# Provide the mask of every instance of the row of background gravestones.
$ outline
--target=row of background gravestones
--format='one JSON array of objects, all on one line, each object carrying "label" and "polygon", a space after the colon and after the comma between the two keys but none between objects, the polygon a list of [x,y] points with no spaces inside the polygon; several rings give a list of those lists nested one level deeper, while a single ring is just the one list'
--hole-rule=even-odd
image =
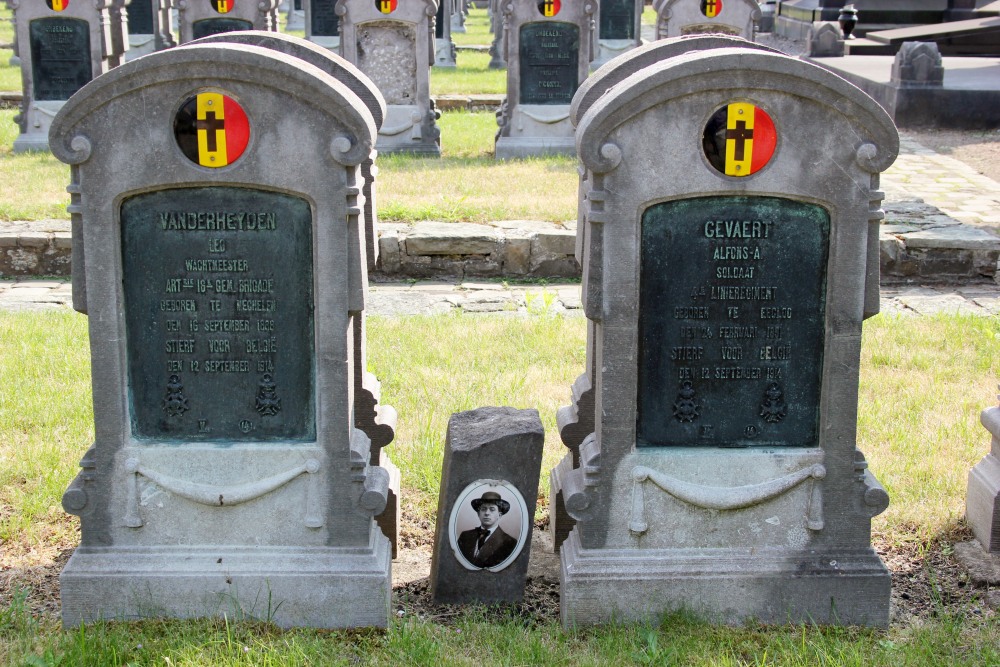
[{"label": "row of background gravestones", "polygon": [[[600,9],[596,1],[563,4],[560,0],[498,0],[493,4],[495,34],[504,36],[502,57],[497,42],[492,47],[495,61],[513,64],[508,67],[508,95],[498,116],[497,159],[573,151],[573,129],[568,119],[569,102],[592,66],[639,44],[641,0],[620,0],[606,3],[607,13],[594,20]],[[451,25],[443,13],[462,14],[452,0],[438,4],[433,0],[342,0],[338,3],[303,0],[307,37],[327,48],[336,49],[374,80],[388,103],[387,118],[379,133],[379,151],[440,155],[439,114],[430,98],[429,67],[436,63],[454,65]],[[14,11],[16,43],[27,44],[30,57],[22,58],[23,98],[15,151],[47,150],[50,121],[64,102],[86,82],[129,59],[131,45],[139,55],[174,46],[170,25],[170,6],[161,0],[133,0],[127,11],[137,18],[125,20],[125,0],[101,0],[85,3],[54,0],[45,4],[6,0]],[[733,33],[751,40],[761,13],[755,0],[731,0],[725,4],[683,0],[667,0],[657,5],[659,38],[699,32]],[[178,4],[180,43],[214,34],[243,30],[278,31],[278,0],[259,1],[208,0]]]},{"label": "row of background gravestones", "polygon": [[[60,110],[51,129],[53,154],[71,166],[74,307],[89,315],[96,437],[62,503],[81,519],[82,539],[60,578],[64,623],[151,616],[215,616],[268,599],[268,619],[282,626],[387,626],[400,475],[382,449],[394,438],[395,413],[379,401],[378,380],[366,372],[364,314],[368,271],[375,262],[374,152],[378,130],[392,115],[377,88],[359,69],[314,44],[264,31],[223,34],[124,64],[85,86]],[[890,575],[871,546],[871,520],[889,501],[855,445],[861,322],[878,310],[878,175],[895,159],[899,138],[885,111],[860,90],[818,67],[739,40],[715,36],[657,42],[616,58],[578,90],[570,109],[581,158],[579,245],[584,267],[583,300],[588,322],[587,364],[557,422],[569,452],[552,474],[553,528],[561,554],[561,610],[566,626],[653,617],[680,606],[718,619],[887,625]],[[537,413],[491,409],[452,417],[444,466],[431,587],[440,599],[511,599],[523,590],[542,441]],[[517,544],[488,561],[484,533],[458,521],[459,513],[507,515],[519,495]]]}]

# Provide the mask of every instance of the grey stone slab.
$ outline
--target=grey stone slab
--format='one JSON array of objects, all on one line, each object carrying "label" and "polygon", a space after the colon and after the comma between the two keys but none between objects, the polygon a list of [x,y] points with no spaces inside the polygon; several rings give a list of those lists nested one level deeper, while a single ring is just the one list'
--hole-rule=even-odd
[{"label": "grey stone slab", "polygon": [[498,234],[491,226],[469,223],[419,222],[415,225],[405,238],[404,244],[408,255],[461,255],[465,254],[488,255],[497,252]]},{"label": "grey stone slab", "polygon": [[529,564],[544,433],[537,411],[498,407],[487,407],[452,415],[448,428],[436,525],[430,584],[431,597],[438,603],[515,602],[522,598]]},{"label": "grey stone slab", "polygon": [[[81,542],[62,574],[63,623],[69,627],[99,619],[244,615],[283,626],[387,626],[391,588],[391,545],[373,519],[387,509],[398,476],[371,461],[373,441],[385,435],[359,414],[358,394],[369,393],[377,400],[377,387],[358,379],[364,368],[364,315],[367,285],[364,222],[358,200],[361,166],[375,147],[376,127],[368,106],[346,85],[315,66],[269,48],[214,42],[160,51],[117,67],[66,103],[53,123],[50,143],[57,158],[73,166],[71,190],[83,193],[72,222],[74,260],[74,307],[90,316],[95,441],[63,498],[64,509],[81,517]],[[239,129],[244,122],[252,139],[241,145]]]},{"label": "grey stone slab", "polygon": [[1000,251],[1000,237],[980,228],[966,225],[953,226],[900,233],[901,237],[908,247],[915,248],[949,248],[975,250],[985,250]]},{"label": "grey stone slab", "polygon": [[937,293],[925,294],[909,293],[899,295],[899,301],[904,305],[922,315],[928,315],[936,313],[983,314],[979,307],[975,304],[958,295]]}]

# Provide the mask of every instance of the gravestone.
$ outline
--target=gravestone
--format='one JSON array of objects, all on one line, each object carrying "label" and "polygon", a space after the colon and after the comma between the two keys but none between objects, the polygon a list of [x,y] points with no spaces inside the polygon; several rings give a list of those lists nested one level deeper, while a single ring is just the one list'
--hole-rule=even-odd
[{"label": "gravestone", "polygon": [[435,602],[449,604],[515,602],[522,600],[527,573],[545,432],[537,411],[498,407],[487,407],[452,415],[448,425],[435,532],[435,539],[430,581],[430,593]]},{"label": "gravestone", "polygon": [[[371,439],[371,463],[387,470],[390,476],[386,508],[375,520],[392,545],[393,558],[397,556],[400,519],[400,471],[384,450],[392,441],[395,435],[396,413],[392,406],[379,404],[381,385],[375,375],[367,371],[366,334],[365,319],[362,314],[351,314],[354,349],[354,424]],[[385,116],[385,103],[373,82],[347,61],[324,48],[281,33],[257,31],[242,31],[233,33],[225,33],[201,39],[198,43],[229,42],[269,48],[314,65],[341,82],[363,101],[371,114],[377,131]],[[363,179],[365,243],[367,272],[374,271],[378,256],[378,236],[375,206],[375,151],[359,165]]]},{"label": "gravestone", "polygon": [[599,5],[599,14],[597,22],[597,54],[591,66],[595,69],[615,57],[641,45],[640,21],[644,5],[643,0],[600,0]]},{"label": "gravestone", "polygon": [[570,3],[559,0],[509,0],[501,3],[504,25],[504,58],[507,64],[507,94],[496,119],[499,125],[495,145],[495,159],[506,159],[549,154],[572,154],[575,145],[573,128],[569,120],[569,105],[579,85],[587,76],[593,55],[595,2]]},{"label": "gravestone", "polygon": [[[861,91],[819,67],[766,50],[732,47],[691,52],[637,68],[592,103],[579,120],[577,142],[586,177],[583,220],[584,311],[591,322],[588,350],[591,403],[574,406],[578,415],[593,414],[593,430],[558,467],[565,510],[577,523],[561,547],[561,614],[565,626],[654,618],[682,607],[716,621],[804,622],[888,625],[890,576],[870,543],[871,518],[885,509],[889,500],[856,447],[857,390],[862,320],[878,311],[878,176],[896,157],[899,136],[884,110]],[[643,58],[642,48],[620,58]]]},{"label": "gravestone", "polygon": [[97,79],[63,108],[52,127],[53,154],[73,167],[74,306],[90,317],[96,437],[63,499],[64,507],[81,518],[82,539],[61,576],[63,623],[68,626],[103,618],[242,616],[266,619],[283,627],[387,626],[391,588],[390,545],[372,519],[385,508],[390,473],[370,463],[370,440],[353,422],[356,364],[352,318],[363,316],[367,285],[360,165],[372,152],[376,130],[369,107],[345,85],[311,64],[271,49],[222,43],[190,45],[150,54]]},{"label": "gravestone", "polygon": [[504,20],[501,8],[502,0],[489,0],[488,10],[490,21],[490,31],[494,36],[489,48],[489,53],[491,58],[488,64],[488,69],[502,69],[506,68],[506,63],[503,52],[505,47],[503,38],[504,32]]},{"label": "gravestone", "polygon": [[[585,80],[581,85],[571,104],[570,119],[574,127],[578,127],[581,118],[608,90],[642,69],[670,58],[690,52],[716,48],[741,47],[778,53],[774,49],[736,37],[714,34],[673,38],[647,43],[632,51],[614,58]],[[588,319],[588,354],[586,370],[575,381],[572,387],[573,402],[558,411],[557,422],[562,442],[569,450],[569,455],[552,472],[550,522],[554,547],[557,552],[576,521],[566,512],[560,476],[579,465],[579,449],[584,440],[594,429],[594,379],[596,375],[594,350],[592,343],[594,323]],[[587,244],[587,227],[583,217],[586,210],[586,194],[589,188],[591,175],[587,169],[579,171],[577,237],[576,256],[586,275],[588,268],[583,262],[583,249]]]},{"label": "gravestone", "polygon": [[842,30],[836,22],[828,21],[824,22],[817,22],[812,25],[809,31],[807,43],[807,52],[810,57],[843,57],[845,53],[845,42]]},{"label": "gravestone", "polygon": [[440,68],[456,68],[456,47],[451,38],[451,33],[453,28],[451,19],[454,0],[440,0],[435,19],[435,59],[433,65]]},{"label": "gravestone", "polygon": [[382,154],[401,152],[440,156],[440,131],[436,123],[439,115],[430,97],[429,74],[434,54],[433,18],[437,15],[437,0],[415,0],[404,2],[397,0],[340,0],[337,7],[341,17],[341,54],[374,81],[387,103],[387,114],[378,136],[377,150]]},{"label": "gravestone", "polygon": [[337,0],[304,0],[305,22],[305,35],[307,40],[332,51],[339,51],[340,39],[340,17],[336,11]]},{"label": "gravestone", "polygon": [[129,49],[126,55],[126,60],[131,60],[146,54],[176,46],[176,42],[171,31],[171,16],[169,0],[132,0],[128,6],[128,27]]},{"label": "gravestone", "polygon": [[305,30],[306,22],[305,12],[303,6],[303,2],[309,0],[293,0],[289,4],[286,16],[286,21],[285,30],[294,31]]},{"label": "gravestone", "polygon": [[719,33],[742,37],[750,41],[754,40],[757,27],[762,15],[757,0],[654,0],[653,7],[657,14],[656,35],[657,39],[686,35]]},{"label": "gravestone", "polygon": [[110,69],[110,62],[120,56],[112,52],[110,8],[113,0],[97,0],[71,3],[64,0],[9,0],[8,5],[13,10],[21,65],[23,95],[19,114],[15,119],[21,131],[12,148],[15,152],[48,150],[48,133],[53,118],[65,102],[87,82]]},{"label": "gravestone", "polygon": [[991,449],[969,473],[966,509],[967,520],[974,535],[984,551],[1000,555],[1000,407],[992,406],[981,413],[981,422],[991,436]]},{"label": "gravestone", "polygon": [[125,61],[129,44],[127,28],[127,20],[125,16],[125,7],[128,0],[113,0],[109,10],[109,49],[110,55],[108,61],[110,67],[116,67]]},{"label": "gravestone", "polygon": [[183,44],[203,37],[226,32],[248,30],[279,31],[276,16],[278,0],[179,0],[178,4],[179,42]]},{"label": "gravestone", "polygon": [[449,22],[451,31],[457,33],[463,33],[467,32],[465,25],[465,18],[468,11],[466,0],[455,0],[452,8],[448,15]]}]

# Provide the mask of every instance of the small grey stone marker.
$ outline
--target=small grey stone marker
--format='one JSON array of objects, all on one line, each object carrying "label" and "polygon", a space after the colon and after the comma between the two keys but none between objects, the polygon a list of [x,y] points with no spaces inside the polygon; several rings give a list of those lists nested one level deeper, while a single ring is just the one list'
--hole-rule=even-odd
[{"label": "small grey stone marker", "polygon": [[742,37],[750,41],[754,41],[758,23],[763,16],[757,0],[654,0],[653,7],[657,14],[656,35],[657,39],[696,34],[725,34]]},{"label": "small grey stone marker", "polygon": [[1000,407],[994,406],[982,411],[981,422],[992,437],[990,452],[969,472],[966,513],[968,522],[976,538],[984,550],[993,553],[1000,559]]},{"label": "small grey stone marker", "polygon": [[[346,83],[291,53],[285,38],[247,37],[270,47],[230,43],[189,44],[136,59],[91,82],[66,104],[52,124],[53,155],[72,166],[74,307],[90,317],[96,439],[63,497],[63,508],[81,518],[81,542],[61,574],[62,616],[67,627],[102,619],[243,615],[280,625],[327,628],[388,625],[391,588],[391,546],[373,519],[386,508],[392,473],[373,462],[372,440],[364,429],[379,430],[377,420],[356,420],[358,381],[365,367],[356,347],[367,294],[362,162],[372,157],[377,126],[363,86]],[[326,50],[296,39],[304,55]]]},{"label": "small grey stone marker", "polygon": [[111,16],[112,0],[94,0],[86,2],[63,2],[47,3],[43,0],[15,0],[7,4],[13,10],[17,51],[20,57],[23,95],[19,113],[15,118],[21,131],[13,146],[14,152],[48,151],[48,135],[52,120],[66,101],[85,84],[110,69],[123,55],[114,51],[114,42],[111,38]]},{"label": "small grey stone marker", "polygon": [[475,410],[454,414],[449,421],[440,492],[430,583],[431,595],[435,602],[452,604],[473,603],[517,602],[522,599],[527,574],[544,436],[544,430],[536,410],[522,410],[506,407],[483,407]]},{"label": "small grey stone marker", "polygon": [[862,91],[820,67],[768,50],[737,45],[683,53],[684,41],[676,42],[677,54],[657,62],[646,62],[655,51],[636,49],[608,64],[614,75],[579,93],[577,140],[582,172],[578,248],[584,270],[583,305],[589,321],[586,376],[573,385],[574,405],[559,414],[560,431],[570,450],[553,474],[553,497],[575,525],[561,545],[561,617],[566,627],[632,620],[652,621],[683,607],[716,622],[806,622],[887,626],[891,577],[871,544],[871,518],[886,509],[889,499],[857,448],[857,394],[862,322],[878,311],[878,224],[882,216],[877,176],[896,159],[899,135],[884,109]]}]

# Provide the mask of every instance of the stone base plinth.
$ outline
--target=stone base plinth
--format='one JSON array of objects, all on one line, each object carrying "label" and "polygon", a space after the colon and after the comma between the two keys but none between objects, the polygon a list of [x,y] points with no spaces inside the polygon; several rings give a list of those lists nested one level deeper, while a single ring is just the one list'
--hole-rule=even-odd
[{"label": "stone base plinth", "polygon": [[571,137],[523,137],[499,137],[495,146],[495,156],[497,160],[513,159],[537,156],[560,155],[576,155],[575,139]]},{"label": "stone base plinth", "polygon": [[813,623],[835,625],[889,626],[890,574],[872,549],[844,552],[774,550],[751,552],[726,549],[583,549],[575,530],[561,546],[561,619],[565,628],[621,622],[656,622],[664,613],[684,609],[698,614],[710,622],[736,624],[752,620],[768,623]]},{"label": "stone base plinth", "polygon": [[992,454],[988,454],[969,472],[966,508],[967,520],[976,538],[986,551],[1000,554],[1000,460]]},{"label": "stone base plinth", "polygon": [[349,627],[387,627],[390,613],[391,582],[389,541],[375,530],[371,544],[365,548],[301,547],[144,547],[78,548],[60,576],[63,625],[69,627],[101,620],[133,620],[158,617],[179,618],[224,617],[232,619],[255,619],[286,627],[344,628]]}]

